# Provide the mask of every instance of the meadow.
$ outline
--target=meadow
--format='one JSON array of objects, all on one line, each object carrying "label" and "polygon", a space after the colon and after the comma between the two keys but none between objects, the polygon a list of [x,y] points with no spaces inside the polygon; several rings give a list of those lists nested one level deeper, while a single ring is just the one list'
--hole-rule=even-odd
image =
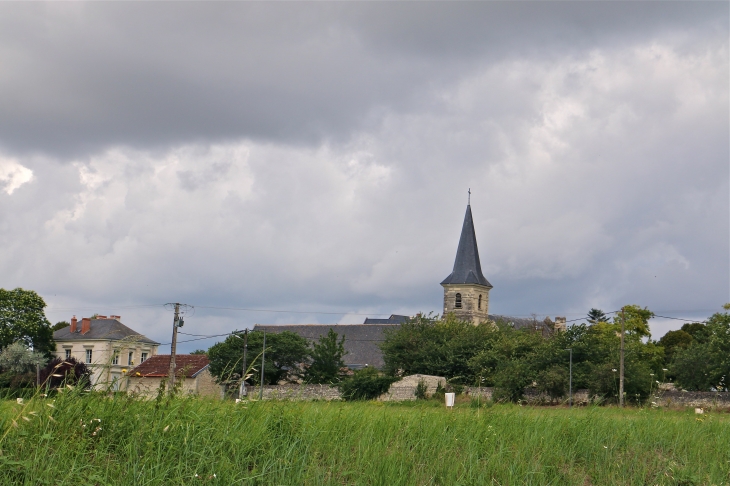
[{"label": "meadow", "polygon": [[577,408],[527,407],[500,404],[476,407],[467,401],[448,411],[439,401],[422,401],[396,404],[377,402],[297,402],[273,401],[240,403],[184,398],[144,401],[121,395],[112,397],[68,390],[52,398],[35,397],[21,404],[7,400],[0,403],[0,483],[18,485],[177,485],[202,484],[321,485],[363,484],[368,485],[715,485],[730,484],[730,415],[722,413],[695,415],[693,411],[600,407]]}]

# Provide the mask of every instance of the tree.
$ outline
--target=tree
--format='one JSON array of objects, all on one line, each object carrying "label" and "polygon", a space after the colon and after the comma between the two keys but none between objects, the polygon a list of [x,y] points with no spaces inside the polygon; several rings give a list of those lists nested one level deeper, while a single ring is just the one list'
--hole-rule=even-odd
[{"label": "tree", "polygon": [[665,361],[665,365],[669,365],[672,361],[677,350],[682,349],[687,349],[693,340],[693,336],[684,330],[668,331],[657,343],[664,348]]},{"label": "tree", "polygon": [[37,367],[44,366],[48,360],[43,354],[29,349],[23,342],[19,341],[4,348],[0,353],[0,367],[4,370],[16,374],[21,374],[31,372],[35,372]]},{"label": "tree", "polygon": [[608,322],[608,318],[604,312],[600,309],[592,308],[588,313],[587,317],[589,323],[594,324],[600,322]]},{"label": "tree", "polygon": [[345,400],[372,400],[387,392],[391,384],[397,380],[397,378],[388,376],[384,376],[379,373],[377,369],[371,367],[367,367],[360,370],[356,370],[353,375],[341,381],[338,387],[342,395]]},{"label": "tree", "polygon": [[58,388],[67,384],[79,386],[86,388],[90,387],[91,379],[91,372],[86,364],[72,357],[67,359],[56,358],[52,360],[41,370],[40,375],[41,385],[51,388]]},{"label": "tree", "polygon": [[[264,377],[264,384],[277,384],[281,381],[292,381],[298,379],[302,373],[302,365],[309,360],[309,344],[307,340],[290,331],[285,331],[280,333],[266,333],[266,345]],[[217,343],[210,348],[207,353],[210,361],[210,373],[221,382],[229,382],[240,379],[245,340],[237,335],[230,335],[225,341]],[[263,332],[257,331],[248,333],[248,366],[253,365],[255,370],[260,370],[261,356],[263,348]],[[253,373],[250,379],[253,383],[260,383],[260,373]]]},{"label": "tree", "polygon": [[12,290],[0,289],[0,348],[4,348],[17,341],[21,341],[34,350],[44,354],[49,358],[55,349],[50,323],[44,314],[45,302],[36,292],[19,288]]},{"label": "tree", "polygon": [[55,332],[56,331],[63,329],[70,326],[70,323],[66,321],[59,321],[51,327],[51,330]]},{"label": "tree", "polygon": [[304,375],[304,382],[318,384],[334,384],[342,380],[343,374],[342,370],[346,367],[342,358],[346,353],[344,346],[345,337],[344,335],[338,343],[338,334],[330,328],[326,336],[321,336],[318,343],[313,343],[313,348],[311,352],[312,361]]},{"label": "tree", "polygon": [[452,383],[473,384],[479,378],[469,363],[474,356],[487,347],[499,334],[499,328],[490,323],[483,323],[476,326],[469,322],[460,320],[450,313],[442,320],[432,315],[425,316],[419,315],[396,328],[385,332],[385,340],[380,345],[385,363],[384,370],[387,374],[394,376],[407,375],[419,373],[447,377]]},{"label": "tree", "polygon": [[207,357],[207,351],[200,349],[198,349],[190,353],[192,355],[206,355]]}]

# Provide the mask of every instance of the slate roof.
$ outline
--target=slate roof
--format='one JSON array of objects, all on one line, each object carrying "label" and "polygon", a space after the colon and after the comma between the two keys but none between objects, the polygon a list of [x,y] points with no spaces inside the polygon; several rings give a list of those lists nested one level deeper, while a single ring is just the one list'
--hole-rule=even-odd
[{"label": "slate roof", "polygon": [[[134,377],[138,376],[145,377],[167,377],[169,373],[170,361],[170,354],[165,355],[155,355],[149,358],[139,365],[131,370],[127,375]],[[209,366],[209,361],[207,355],[197,355],[182,354],[176,355],[175,362],[177,372],[175,376],[179,375],[181,370],[185,370],[185,378],[193,378],[198,374]]]},{"label": "slate roof", "polygon": [[344,335],[345,339],[344,346],[347,353],[342,359],[349,368],[359,369],[366,365],[377,368],[382,368],[384,363],[381,351],[377,344],[384,341],[384,331],[390,329],[396,329],[400,324],[372,324],[350,325],[262,325],[256,324],[253,331],[279,332],[290,331],[311,341],[317,341],[331,329],[338,334],[338,338]]},{"label": "slate roof", "polygon": [[[126,326],[116,319],[91,319],[90,326],[90,330],[84,334],[80,332],[71,333],[70,326],[58,330],[53,333],[53,338],[56,342],[63,341],[102,340],[121,340],[133,336],[137,336],[137,341],[143,343],[158,345],[160,344],[137,332]],[[80,319],[77,325],[77,329],[81,329],[82,323]]]},{"label": "slate roof", "polygon": [[456,257],[452,273],[441,283],[441,285],[454,284],[476,284],[491,288],[493,287],[482,274],[471,209],[470,205],[468,205],[466,211]]},{"label": "slate roof", "polygon": [[363,324],[400,324],[406,322],[407,319],[409,319],[409,316],[397,315],[393,314],[388,319],[370,318],[366,318]]}]

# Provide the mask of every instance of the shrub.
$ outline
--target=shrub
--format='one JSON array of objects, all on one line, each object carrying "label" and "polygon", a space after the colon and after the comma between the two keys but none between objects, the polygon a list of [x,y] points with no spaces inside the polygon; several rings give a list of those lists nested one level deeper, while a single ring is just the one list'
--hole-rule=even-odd
[{"label": "shrub", "polygon": [[53,388],[58,388],[68,384],[78,385],[84,388],[90,387],[90,382],[91,372],[86,364],[72,357],[67,359],[55,358],[44,368],[40,372],[40,381],[42,386]]},{"label": "shrub", "polygon": [[374,368],[367,367],[360,370],[355,371],[353,375],[343,380],[338,387],[342,395],[345,400],[371,400],[377,398],[388,390],[391,384],[397,380],[397,378],[387,376],[383,376]]},{"label": "shrub", "polygon": [[416,387],[416,389],[414,393],[415,397],[420,400],[424,400],[428,398],[427,394],[428,386],[425,381],[426,380],[420,379]]}]

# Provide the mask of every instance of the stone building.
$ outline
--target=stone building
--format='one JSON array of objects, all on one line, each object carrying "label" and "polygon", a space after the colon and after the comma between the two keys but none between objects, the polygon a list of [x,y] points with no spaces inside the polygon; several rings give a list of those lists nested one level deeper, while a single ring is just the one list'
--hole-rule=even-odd
[{"label": "stone building", "polygon": [[82,318],[80,323],[74,315],[69,326],[55,331],[53,337],[56,344],[55,356],[62,359],[74,358],[87,364],[92,372],[92,384],[96,386],[110,386],[114,389],[119,389],[125,371],[156,355],[159,344],[123,324],[120,316],[96,316],[88,318]]},{"label": "stone building", "polygon": [[486,321],[489,316],[489,292],[493,287],[482,273],[474,226],[470,204],[468,203],[463,224],[455,261],[452,273],[440,283],[444,289],[444,296],[443,315],[453,314],[463,320],[470,321],[476,325]]},{"label": "stone building", "polygon": [[[209,361],[207,355],[189,355],[184,354],[175,356],[176,375],[182,393],[188,395],[195,395],[219,398],[223,398],[223,387],[216,383],[209,370]],[[170,354],[166,355],[156,355],[129,371],[128,376],[127,391],[149,398],[157,395],[161,382],[169,376],[170,360]]]}]

